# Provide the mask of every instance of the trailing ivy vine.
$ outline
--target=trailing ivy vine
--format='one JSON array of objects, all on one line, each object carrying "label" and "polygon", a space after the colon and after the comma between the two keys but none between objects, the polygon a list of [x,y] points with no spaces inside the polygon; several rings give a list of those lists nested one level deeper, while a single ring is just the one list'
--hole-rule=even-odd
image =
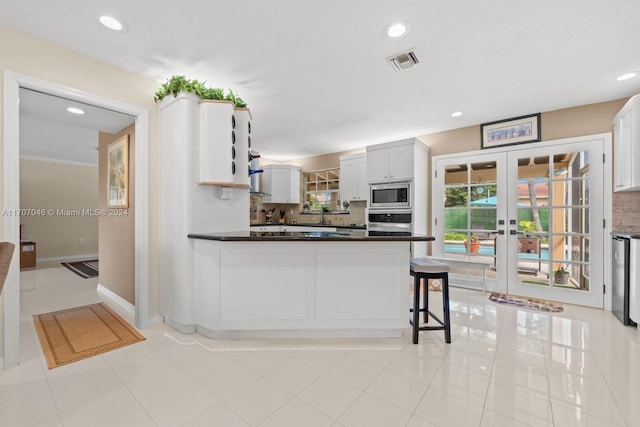
[{"label": "trailing ivy vine", "polygon": [[232,101],[236,108],[247,108],[246,102],[239,97],[235,95],[230,88],[225,96],[223,89],[217,88],[208,88],[204,83],[197,80],[190,80],[182,75],[171,76],[154,94],[154,100],[156,103],[169,95],[177,96],[180,92],[189,93],[193,93],[203,99]]}]

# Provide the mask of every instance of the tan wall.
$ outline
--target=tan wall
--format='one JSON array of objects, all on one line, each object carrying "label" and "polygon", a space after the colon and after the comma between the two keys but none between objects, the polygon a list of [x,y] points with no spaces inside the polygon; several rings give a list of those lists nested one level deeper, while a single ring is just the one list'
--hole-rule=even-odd
[{"label": "tan wall", "polygon": [[[546,141],[564,138],[611,132],[613,118],[629,98],[624,98],[618,100],[569,108],[565,109],[541,113],[541,140]],[[480,126],[478,125],[417,137],[430,147],[430,156],[480,150]],[[640,216],[637,209],[640,204],[640,192],[633,192],[629,193],[613,193],[613,230],[619,230],[640,231]],[[429,213],[432,209],[430,196],[429,205]]]},{"label": "tan wall", "polygon": [[[626,102],[627,98],[601,103],[541,113],[541,139],[544,141],[602,133],[611,132],[613,118]],[[481,146],[480,133],[480,125],[466,127],[417,137],[430,147],[430,155],[433,156],[479,150]]]},{"label": "tan wall", "polygon": [[[159,164],[157,106],[153,101],[153,95],[159,86],[157,82],[139,75],[94,59],[63,47],[0,25],[0,70],[8,70],[107,98],[148,109],[149,113],[149,210],[150,214],[149,223],[150,230],[149,247],[150,268],[149,272],[150,294],[149,306],[151,316],[159,315],[160,285],[159,209],[158,190],[158,168]],[[4,353],[2,343],[4,342],[3,329],[0,329],[0,358]],[[4,230],[0,229],[0,234],[5,241]],[[0,319],[4,316],[0,304]],[[3,195],[0,188],[0,207]],[[2,86],[0,86],[0,96],[2,96]],[[0,138],[0,147],[4,142]],[[0,104],[0,118],[2,112]]]},{"label": "tan wall", "polygon": [[[99,254],[100,270],[99,283],[132,304],[135,305],[135,251],[134,247],[135,189],[135,126],[131,125],[116,134],[99,133],[99,178],[98,183],[99,207],[108,214],[99,217]],[[109,144],[117,140],[122,136],[129,134],[129,205],[126,210],[126,215],[115,215],[125,211],[119,208],[111,212],[107,202],[107,178],[108,174],[107,163],[107,149]]]},{"label": "tan wall", "polygon": [[83,215],[82,210],[95,210],[98,206],[98,167],[89,165],[83,165],[27,159],[20,159],[20,205],[21,209],[55,210],[43,216],[22,216],[21,220],[23,237],[36,241],[37,258],[58,258],[94,254],[98,253],[98,220],[96,216]]}]

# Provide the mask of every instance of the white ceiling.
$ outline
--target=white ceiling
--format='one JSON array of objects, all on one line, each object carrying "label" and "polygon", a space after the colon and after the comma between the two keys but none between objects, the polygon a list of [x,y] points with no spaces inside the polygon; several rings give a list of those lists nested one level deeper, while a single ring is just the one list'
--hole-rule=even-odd
[{"label": "white ceiling", "polygon": [[[22,88],[19,93],[20,101],[20,157],[27,157],[96,165],[98,164],[98,132],[115,133],[134,122],[134,118],[128,115],[72,101],[62,98]],[[82,109],[86,113],[82,115],[71,114],[67,111],[68,106]]]},{"label": "white ceiling", "polygon": [[[253,145],[263,156],[281,160],[353,149],[367,145],[523,115],[622,98],[640,92],[640,77],[624,82],[616,82],[616,76],[640,68],[640,0],[549,0],[527,1],[499,0],[339,0],[311,1],[289,0],[252,1],[186,0],[182,1],[74,0],[63,1],[17,0],[1,2],[0,24],[13,27],[162,82],[175,73],[206,81],[209,86],[230,88],[248,102],[254,121]],[[421,63],[410,69],[397,73],[384,58],[413,47]],[[397,41],[382,35],[385,26],[398,19],[409,23],[411,32]],[[101,14],[110,14],[122,20],[129,28],[123,33],[115,33],[100,26],[96,18]],[[460,110],[465,115],[452,119],[450,113]]]}]

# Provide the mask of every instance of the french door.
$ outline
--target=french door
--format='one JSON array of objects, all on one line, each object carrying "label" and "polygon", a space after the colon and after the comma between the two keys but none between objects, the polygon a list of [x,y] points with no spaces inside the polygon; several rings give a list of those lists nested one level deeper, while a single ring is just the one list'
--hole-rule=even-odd
[{"label": "french door", "polygon": [[[434,157],[434,194],[442,194],[442,203],[434,204],[433,231],[436,239],[432,247],[435,256],[461,260],[484,262],[490,265],[486,278],[487,288],[511,294],[597,307],[603,307],[604,259],[604,188],[603,139],[586,137],[568,142],[530,144],[500,151],[495,150]],[[474,286],[483,278],[480,270],[469,268],[453,268],[452,283]]]}]

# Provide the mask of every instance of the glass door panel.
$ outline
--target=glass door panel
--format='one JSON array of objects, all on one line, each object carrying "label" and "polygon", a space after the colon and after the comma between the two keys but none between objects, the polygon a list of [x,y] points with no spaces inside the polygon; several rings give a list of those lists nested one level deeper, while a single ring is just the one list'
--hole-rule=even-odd
[{"label": "glass door panel", "polygon": [[[602,143],[577,143],[550,147],[515,150],[509,153],[509,175],[516,177],[518,187],[510,191],[509,218],[517,217],[516,241],[509,245],[515,253],[511,258],[518,267],[509,273],[509,293],[579,304],[602,307],[603,264],[601,255],[596,267],[590,254],[593,247],[591,240],[598,239],[600,255],[604,244],[602,232],[591,234],[595,224],[602,224],[603,206],[590,206],[591,193],[595,188],[599,193],[598,199],[602,201],[602,162],[592,162],[591,159],[602,159]],[[591,275],[595,266],[599,275],[596,281]],[[600,176],[600,180],[592,180],[590,176]]]},{"label": "glass door panel", "polygon": [[[487,272],[487,282],[496,280],[501,263],[497,256],[498,250],[496,246],[500,239],[504,239],[504,220],[506,211],[500,214],[502,208],[498,204],[498,200],[505,200],[504,192],[497,183],[506,177],[505,156],[501,153],[489,155],[475,155],[472,160],[467,156],[440,161],[436,166],[437,174],[441,179],[434,183],[434,192],[444,195],[434,221],[436,240],[444,243],[440,245],[433,245],[433,255],[459,260],[485,261],[494,267]],[[450,272],[457,282],[476,287],[482,275],[480,270],[461,268],[455,268]],[[502,220],[503,235],[498,236],[499,220]]]}]

